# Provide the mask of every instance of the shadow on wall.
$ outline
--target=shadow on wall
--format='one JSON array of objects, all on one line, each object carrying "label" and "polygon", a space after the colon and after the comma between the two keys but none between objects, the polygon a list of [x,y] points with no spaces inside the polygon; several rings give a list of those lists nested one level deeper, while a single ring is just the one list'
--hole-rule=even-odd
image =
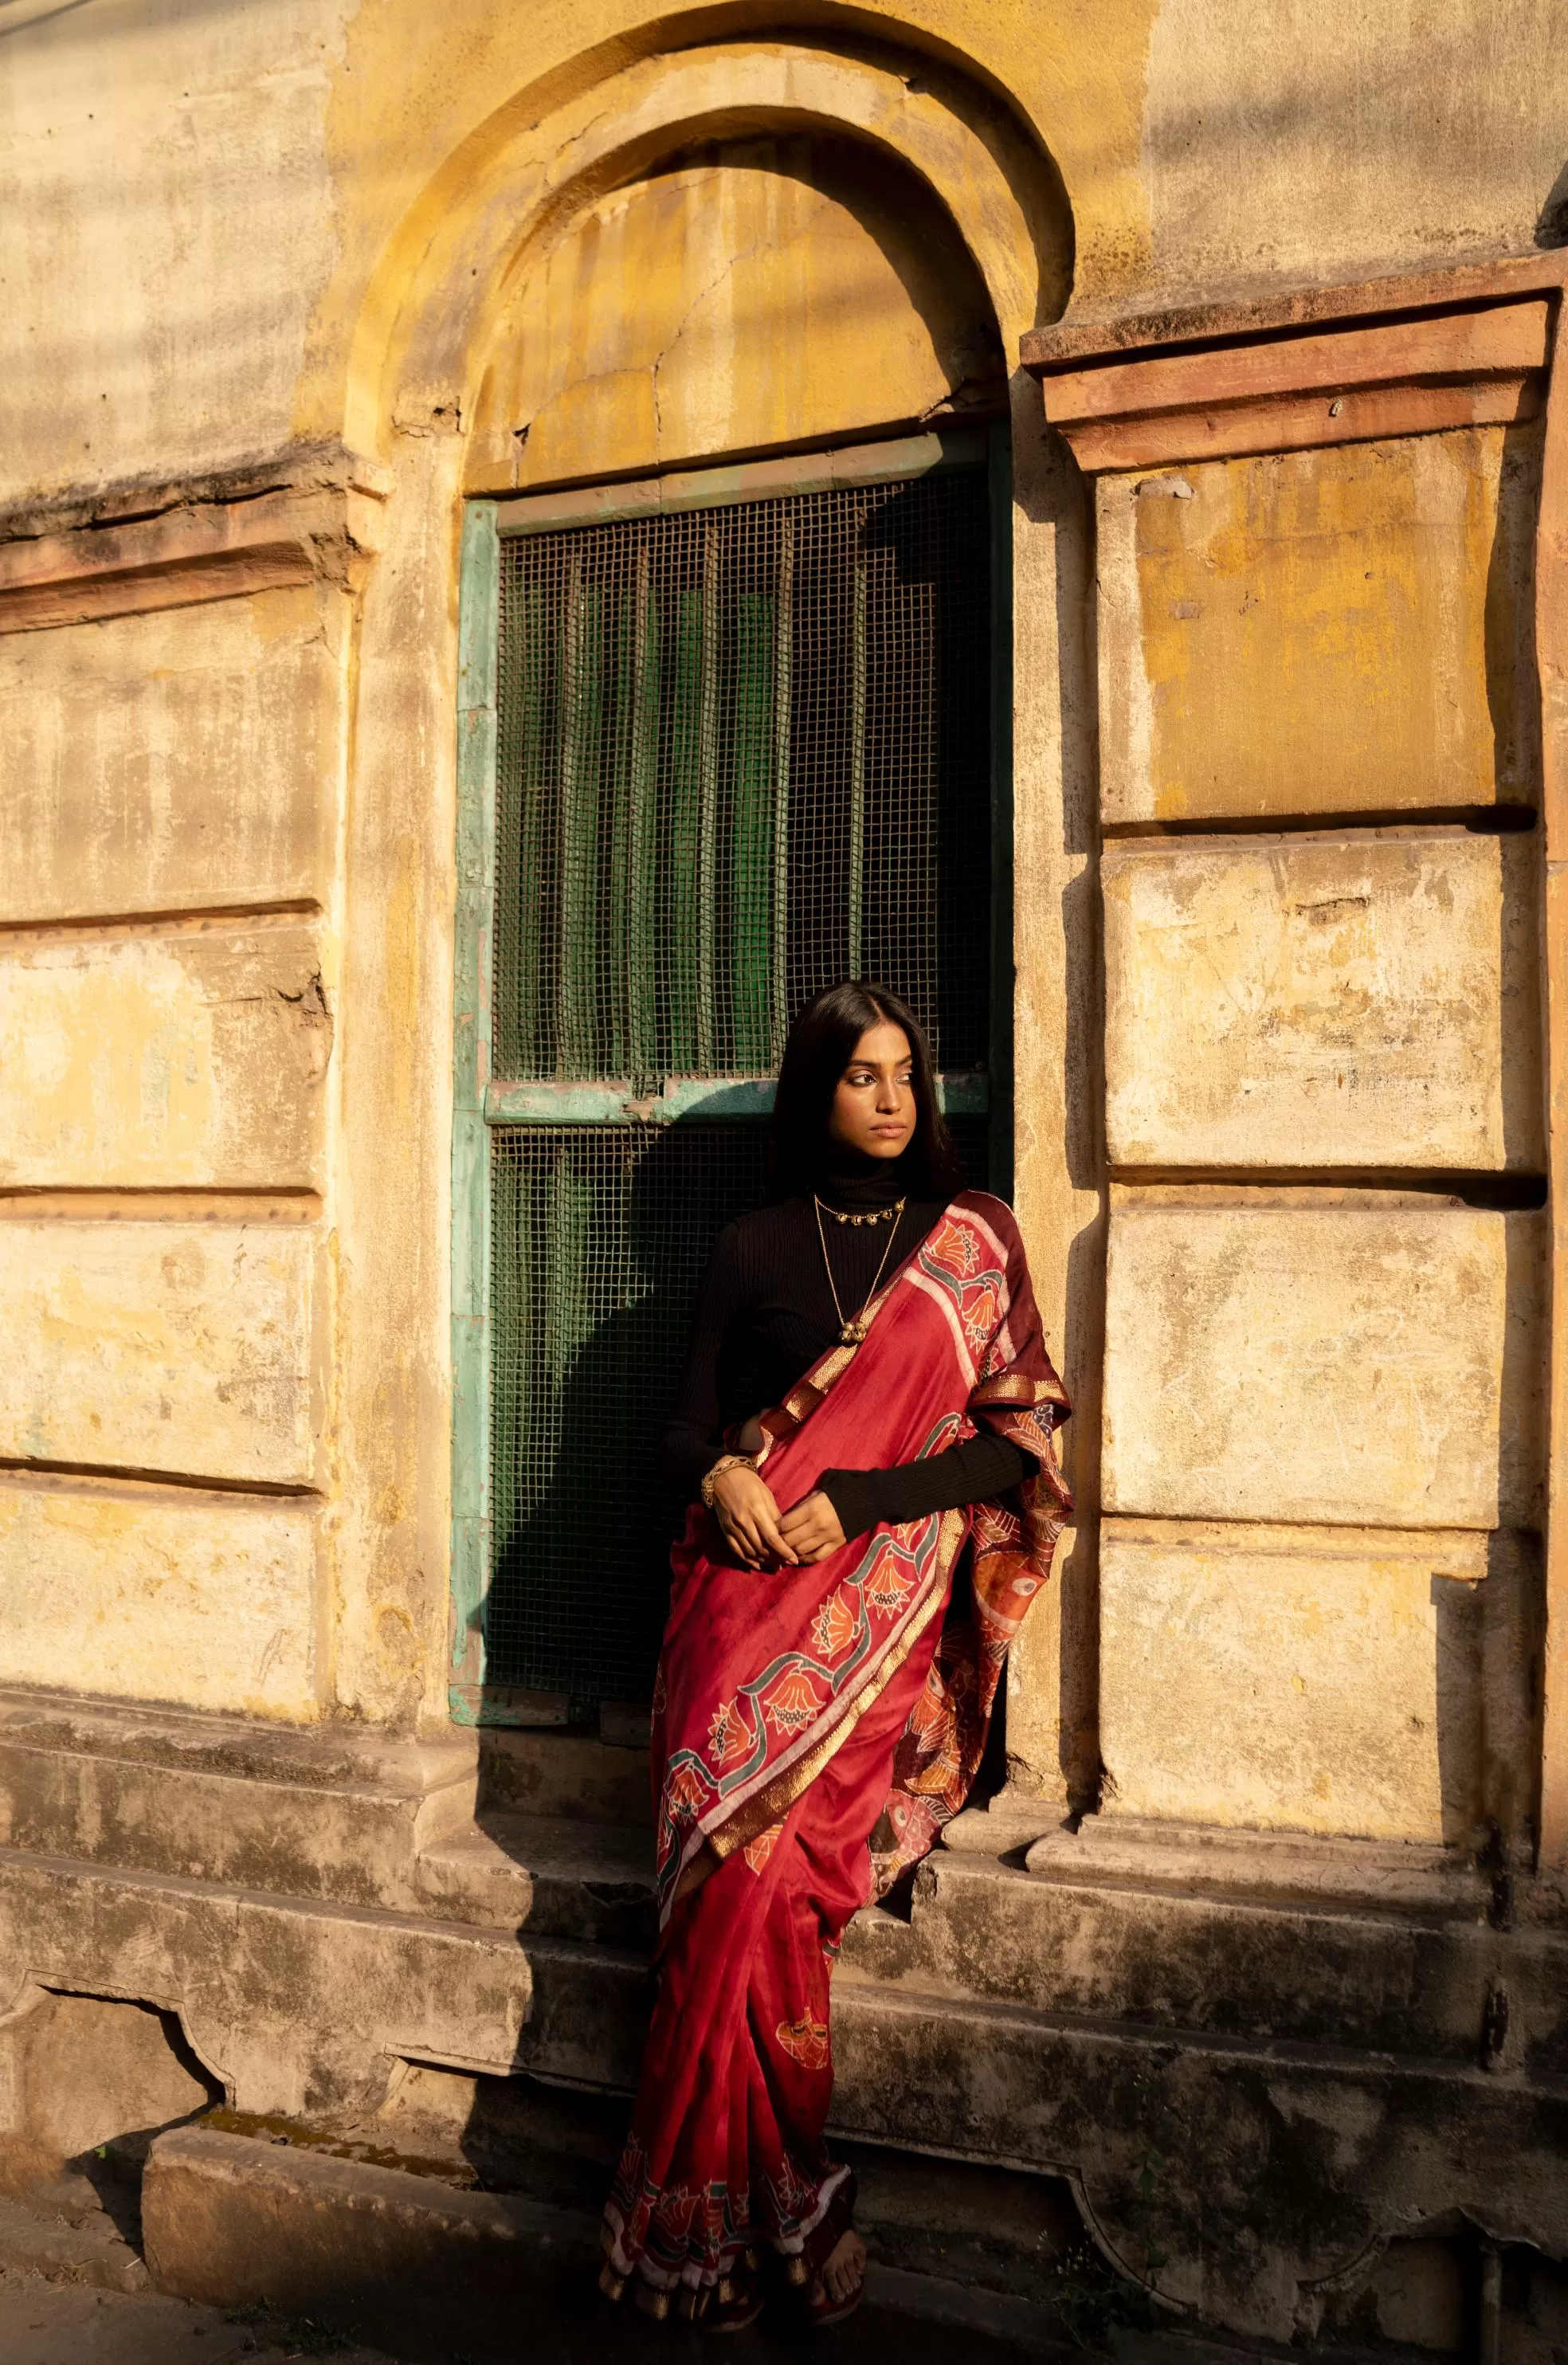
[{"label": "shadow on wall", "polygon": [[[1438,1743],[1445,1840],[1462,1848],[1477,1847],[1495,1881],[1494,1920],[1510,1922],[1512,1869],[1531,1864],[1538,1842],[1544,1633],[1540,1485],[1545,1455],[1543,1341],[1537,1316],[1545,1300],[1544,1175],[1533,1171],[1545,1135],[1543,980],[1544,866],[1538,811],[1541,776],[1540,690],[1536,661],[1534,570],[1544,422],[1536,420],[1505,429],[1495,528],[1488,566],[1484,616],[1486,690],[1494,739],[1499,825],[1529,832],[1505,839],[1499,973],[1504,981],[1501,1073],[1506,1175],[1495,1178],[1488,1203],[1506,1210],[1504,1338],[1499,1377],[1499,1530],[1488,1542],[1488,1576],[1474,1588],[1436,1576]],[[1541,215],[1537,239],[1545,245],[1568,241],[1568,170],[1565,166]]]},{"label": "shadow on wall", "polygon": [[696,1126],[533,1132],[498,1149],[496,1206],[495,1571],[483,1608],[487,1685],[500,1714],[512,1687],[554,1697],[560,1720],[586,1723],[609,1701],[645,1710],[669,1596],[668,1550],[684,1506],[657,1466],[658,1441],[677,1391],[694,1289],[723,1225],[761,1197],[763,1137],[751,1126]]},{"label": "shadow on wall", "polygon": [[[1021,600],[1019,629],[1044,628],[1054,644],[1049,663],[1058,685],[1061,782],[1060,841],[1039,849],[1047,861],[1081,857],[1083,865],[1062,888],[1060,905],[1065,978],[1058,1090],[1067,1170],[1073,1192],[1097,1195],[1098,1212],[1076,1230],[1068,1248],[1063,1334],[1055,1350],[1073,1397],[1073,1415],[1064,1432],[1064,1460],[1081,1514],[1055,1567],[1059,1598],[1036,1613],[1059,1619],[1057,1717],[1058,1764],[1070,1809],[1080,1812],[1095,1805],[1100,1792],[1098,1530],[1107,1210],[1103,1136],[1104,981],[1103,965],[1098,749],[1098,619],[1093,574],[1093,495],[1059,434],[1046,424],[1038,386],[1022,371],[1012,383],[1015,532],[1049,552],[1049,584],[1035,592],[1033,616]],[[1031,860],[1029,804],[1020,785],[1015,859],[1021,881]],[[1019,1074],[1027,1077],[1028,1050],[1022,1038],[1033,1014],[1019,1003]],[[1030,660],[1023,643],[1015,655],[1021,681]],[[1016,925],[1025,926],[1028,902],[1019,894]],[[1022,590],[1035,563],[1025,557],[1018,577]]]},{"label": "shadow on wall", "polygon": [[1565,163],[1553,184],[1540,210],[1535,229],[1535,242],[1540,248],[1555,249],[1568,244],[1568,163]]},{"label": "shadow on wall", "polygon": [[0,2028],[0,2093],[9,2106],[0,2111],[0,2191],[18,2194],[78,2225],[105,2216],[123,2240],[139,2239],[140,2177],[152,2139],[171,2127],[193,2122],[223,2100],[221,2087],[195,2057],[174,2014],[136,2001],[33,1990]]}]

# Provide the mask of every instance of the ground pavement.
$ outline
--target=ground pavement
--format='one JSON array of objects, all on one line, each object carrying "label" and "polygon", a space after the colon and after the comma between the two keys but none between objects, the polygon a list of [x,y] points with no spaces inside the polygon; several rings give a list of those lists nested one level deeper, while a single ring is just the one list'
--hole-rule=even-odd
[{"label": "ground pavement", "polygon": [[[514,2341],[452,2350],[443,2359],[424,2346],[396,2354],[363,2348],[331,2327],[250,2310],[221,2310],[148,2292],[104,2291],[0,2268],[0,2359],[6,2365],[283,2365],[286,2359],[330,2357],[335,2365],[692,2365],[699,2356],[713,2359],[716,2346],[687,2326],[648,2325],[622,2309],[611,2310],[586,2298],[578,2318],[544,2323],[522,2309]],[[917,2321],[869,2302],[850,2324],[816,2336],[767,2324],[722,2344],[725,2365],[766,2365],[813,2355],[829,2365],[954,2365],[956,2326]],[[963,2365],[1021,2365],[1028,2351],[970,2325],[960,2332]]]}]

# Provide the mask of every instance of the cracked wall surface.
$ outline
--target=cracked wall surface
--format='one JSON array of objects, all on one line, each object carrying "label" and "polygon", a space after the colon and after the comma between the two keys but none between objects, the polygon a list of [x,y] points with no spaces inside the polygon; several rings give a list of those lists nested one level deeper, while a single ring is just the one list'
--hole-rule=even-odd
[{"label": "cracked wall surface", "polygon": [[468,480],[473,489],[508,490],[622,469],[653,469],[720,454],[828,438],[927,415],[963,387],[999,384],[1005,368],[987,292],[948,219],[914,176],[877,172],[846,143],[802,138],[730,144],[602,198],[553,250],[498,327],[480,393]]}]

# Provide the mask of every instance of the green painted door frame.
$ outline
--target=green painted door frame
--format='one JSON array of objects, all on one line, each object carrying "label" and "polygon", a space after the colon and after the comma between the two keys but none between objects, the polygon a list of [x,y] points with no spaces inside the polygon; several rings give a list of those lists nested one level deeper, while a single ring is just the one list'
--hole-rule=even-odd
[{"label": "green painted door frame", "polygon": [[577,1084],[498,1080],[492,1073],[492,990],[497,872],[499,582],[502,536],[902,478],[982,462],[988,470],[991,620],[991,1057],[986,1071],[941,1077],[942,1104],[951,1115],[990,1115],[989,1158],[992,1186],[1006,1194],[1012,1184],[1013,881],[1012,827],[1013,613],[1010,446],[1005,425],[949,432],[774,462],[694,471],[649,482],[465,505],[460,559],[453,1167],[453,1433],[451,1716],[459,1723],[564,1723],[566,1702],[487,1682],[483,1619],[492,1562],[492,1254],[491,1128],[509,1126],[596,1126],[764,1118],[773,1103],[770,1077],[678,1078],[650,1094],[640,1078]]}]

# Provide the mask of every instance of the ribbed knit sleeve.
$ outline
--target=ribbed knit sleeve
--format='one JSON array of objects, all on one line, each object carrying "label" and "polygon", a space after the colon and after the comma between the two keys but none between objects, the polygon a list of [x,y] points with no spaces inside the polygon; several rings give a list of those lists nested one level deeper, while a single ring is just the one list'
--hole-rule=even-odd
[{"label": "ribbed knit sleeve", "polygon": [[689,1348],[675,1407],[661,1441],[660,1466],[663,1475],[685,1487],[688,1501],[696,1497],[703,1475],[723,1450],[718,1382],[719,1357],[727,1333],[744,1301],[741,1227],[732,1223],[721,1236],[695,1300]]},{"label": "ribbed knit sleeve", "polygon": [[931,1512],[998,1497],[1021,1484],[1030,1470],[1030,1460],[1020,1449],[994,1434],[984,1432],[939,1454],[883,1470],[827,1470],[818,1483],[833,1504],[847,1541],[882,1523],[895,1523],[920,1518]]}]

